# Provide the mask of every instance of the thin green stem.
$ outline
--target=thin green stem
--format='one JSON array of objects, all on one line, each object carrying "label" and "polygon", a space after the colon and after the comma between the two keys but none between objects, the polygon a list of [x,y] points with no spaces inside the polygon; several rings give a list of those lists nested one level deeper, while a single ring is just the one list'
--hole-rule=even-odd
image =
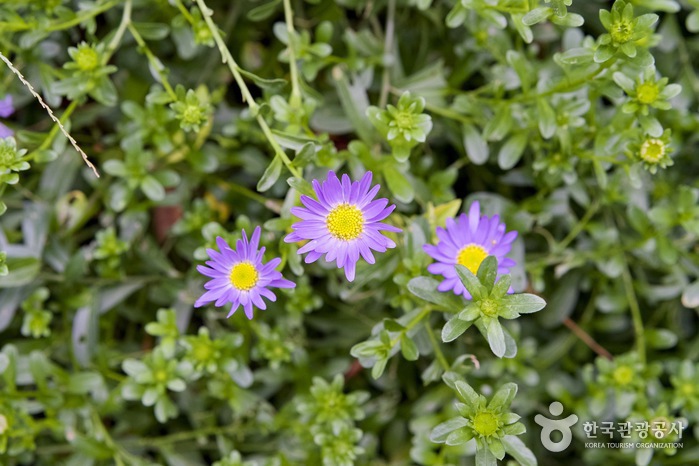
[{"label": "thin green stem", "polygon": [[302,174],[297,168],[293,166],[287,155],[276,140],[269,126],[260,113],[259,105],[255,101],[240,72],[241,69],[232,56],[212,19],[213,11],[208,8],[203,0],[196,0],[197,4],[208,27],[219,49],[223,60],[228,66],[243,96],[244,101],[246,102],[257,121],[269,143],[272,147],[276,156],[279,156],[282,161],[290,172],[297,178],[302,179]]},{"label": "thin green stem", "polygon": [[175,0],[176,5],[178,9],[183,16],[190,24],[194,26],[195,22],[194,18],[181,1],[182,0]]},{"label": "thin green stem", "polygon": [[145,446],[156,446],[171,444],[198,438],[198,437],[224,434],[234,432],[240,428],[241,425],[235,424],[234,425],[224,426],[215,426],[205,427],[190,431],[180,432],[160,437],[137,439],[135,443]]},{"label": "thin green stem", "polygon": [[390,87],[390,71],[395,61],[393,54],[393,45],[395,25],[395,12],[396,4],[395,0],[388,0],[384,42],[383,61],[382,84],[379,100],[379,108],[383,108],[386,106]]},{"label": "thin green stem", "polygon": [[89,10],[82,14],[77,15],[76,17],[70,20],[52,25],[46,28],[46,31],[53,32],[70,28],[79,24],[87,20],[95,17],[117,5],[118,5],[119,1],[110,1],[94,9]]},{"label": "thin green stem", "polygon": [[290,104],[292,108],[298,108],[301,103],[301,96],[298,72],[298,66],[296,61],[295,40],[296,35],[293,23],[293,11],[291,5],[290,0],[283,0],[286,28],[287,26],[288,39],[289,61],[290,65],[291,85],[292,89],[290,99]]},{"label": "thin green stem", "polygon": [[152,52],[143,38],[130,21],[127,26],[127,27],[141,49],[146,56],[149,62],[159,77],[162,84],[166,91],[173,101],[177,101],[177,96],[169,82],[164,71],[164,67],[160,61]]},{"label": "thin green stem", "polygon": [[646,359],[646,351],[644,327],[640,307],[634,289],[633,280],[626,261],[622,270],[622,278],[629,307],[631,311],[632,318],[635,336],[638,355],[641,363],[645,365]]},{"label": "thin green stem", "polygon": [[126,30],[128,25],[130,24],[132,7],[132,0],[126,0],[121,20],[117,30],[107,46],[103,59],[103,65],[106,65],[114,52],[120,43]]},{"label": "thin green stem", "polygon": [[429,338],[435,353],[436,358],[442,367],[445,371],[450,371],[450,366],[442,350],[439,342],[434,334],[434,331],[428,321],[425,321],[424,324]]},{"label": "thin green stem", "polygon": [[282,211],[277,201],[272,200],[265,197],[243,186],[236,184],[231,183],[226,185],[228,189],[251,199],[265,206],[265,207],[278,214]]},{"label": "thin green stem", "polygon": [[557,246],[557,251],[561,251],[565,250],[568,245],[579,235],[597,211],[600,205],[598,200],[595,200],[581,219],[577,223],[569,233]]},{"label": "thin green stem", "polygon": [[429,315],[432,310],[432,307],[427,306],[410,321],[404,328],[396,338],[391,341],[391,347],[393,347],[399,342],[403,335],[409,331],[424,319],[425,316]]}]

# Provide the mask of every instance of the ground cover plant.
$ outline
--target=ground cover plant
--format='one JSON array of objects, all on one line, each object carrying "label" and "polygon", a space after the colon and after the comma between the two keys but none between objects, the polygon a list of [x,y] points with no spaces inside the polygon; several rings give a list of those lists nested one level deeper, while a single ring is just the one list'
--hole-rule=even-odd
[{"label": "ground cover plant", "polygon": [[686,465],[699,463],[699,337],[699,202],[698,118],[699,2],[695,0],[9,0],[0,3],[0,459],[2,465],[327,465]]}]

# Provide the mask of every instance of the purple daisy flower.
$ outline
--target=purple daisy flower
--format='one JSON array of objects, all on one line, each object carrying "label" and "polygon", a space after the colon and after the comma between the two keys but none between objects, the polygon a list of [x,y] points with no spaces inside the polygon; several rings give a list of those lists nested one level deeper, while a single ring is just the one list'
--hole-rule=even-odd
[{"label": "purple daisy flower", "polygon": [[[0,117],[7,118],[13,114],[15,110],[13,106],[13,100],[11,95],[8,95],[0,101]],[[4,124],[0,123],[0,138],[6,138],[11,136],[15,133]]]},{"label": "purple daisy flower", "polygon": [[401,232],[401,229],[381,222],[395,209],[395,205],[387,206],[389,200],[384,198],[373,200],[380,188],[380,184],[371,188],[372,172],[367,172],[360,181],[351,182],[349,176],[344,174],[341,182],[334,172],[330,171],[324,183],[313,179],[312,184],[318,200],[302,194],[300,198],[305,207],[293,207],[290,212],[303,220],[292,225],[293,232],[285,237],[284,241],[290,243],[305,240],[311,240],[297,251],[301,254],[308,253],[305,259],[305,263],[312,263],[324,255],[327,262],[336,261],[338,268],[344,268],[347,280],[354,281],[356,265],[360,256],[373,265],[375,261],[372,250],[382,253],[396,246],[395,242],[381,234],[381,231]]},{"label": "purple daisy flower", "polygon": [[203,286],[207,291],[195,302],[194,307],[200,307],[211,302],[215,302],[215,306],[220,307],[227,303],[232,303],[231,310],[226,317],[230,318],[242,304],[248,319],[253,319],[253,305],[262,310],[266,310],[266,304],[261,297],[266,297],[272,302],[276,301],[276,295],[267,287],[288,288],[294,288],[296,284],[283,278],[281,272],[274,270],[281,262],[280,258],[273,259],[265,264],[261,263],[266,247],[258,248],[261,231],[260,227],[256,227],[249,242],[244,229],[242,233],[242,240],[238,240],[234,251],[223,238],[217,237],[216,242],[221,252],[211,249],[207,249],[207,253],[212,260],[205,262],[209,267],[198,265],[197,270],[204,275],[213,278]]},{"label": "purple daisy flower", "polygon": [[474,202],[471,206],[468,214],[461,214],[458,219],[447,219],[446,229],[439,227],[435,231],[439,240],[438,245],[423,245],[424,250],[438,262],[428,265],[428,271],[434,274],[442,274],[445,279],[438,285],[438,290],[444,292],[452,289],[456,295],[460,294],[471,300],[471,296],[457,276],[455,265],[460,264],[476,274],[482,261],[490,255],[495,256],[498,262],[498,275],[509,273],[509,268],[517,264],[514,260],[504,257],[510,252],[513,242],[517,236],[517,231],[505,232],[506,228],[505,224],[499,221],[499,216],[488,217],[480,214],[480,207],[478,202]]}]

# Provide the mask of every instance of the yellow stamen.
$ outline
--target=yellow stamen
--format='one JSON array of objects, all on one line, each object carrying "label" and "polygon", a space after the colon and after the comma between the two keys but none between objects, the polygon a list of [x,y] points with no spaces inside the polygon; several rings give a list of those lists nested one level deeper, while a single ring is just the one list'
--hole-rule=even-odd
[{"label": "yellow stamen", "polygon": [[258,273],[254,266],[249,262],[240,262],[233,267],[230,274],[230,280],[232,285],[239,290],[247,291],[254,287],[258,280]]},{"label": "yellow stamen", "polygon": [[469,244],[460,250],[456,259],[457,263],[467,268],[474,274],[476,274],[481,263],[488,255],[484,248],[482,246],[474,244]]},{"label": "yellow stamen", "polygon": [[472,421],[473,429],[479,434],[484,437],[488,437],[493,435],[498,429],[499,425],[498,418],[493,414],[487,411],[483,411],[476,414]]},{"label": "yellow stamen", "polygon": [[364,217],[360,209],[354,205],[344,203],[333,208],[327,216],[326,220],[326,224],[329,231],[335,238],[346,241],[353,240],[360,236],[364,229]]},{"label": "yellow stamen", "polygon": [[649,163],[657,163],[664,157],[665,153],[665,145],[663,141],[658,139],[648,139],[642,144],[640,152],[640,157],[645,161]]}]

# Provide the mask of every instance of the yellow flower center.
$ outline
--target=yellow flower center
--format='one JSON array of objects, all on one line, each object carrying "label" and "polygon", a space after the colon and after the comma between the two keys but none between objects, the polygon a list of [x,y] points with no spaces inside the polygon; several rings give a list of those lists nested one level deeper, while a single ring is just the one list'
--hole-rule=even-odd
[{"label": "yellow flower center", "polygon": [[630,384],[634,376],[634,372],[632,368],[624,365],[619,367],[614,370],[613,375],[613,379],[618,385],[623,386]]},{"label": "yellow flower center", "polygon": [[481,263],[488,255],[484,248],[482,246],[474,244],[469,244],[460,250],[456,259],[457,263],[469,269],[475,276]]},{"label": "yellow flower center", "polygon": [[247,291],[254,287],[258,280],[258,273],[254,266],[249,262],[240,262],[233,267],[230,273],[230,280],[232,285],[239,290],[243,291]]},{"label": "yellow flower center", "polygon": [[163,369],[162,369],[155,371],[155,380],[160,383],[164,383],[167,382],[169,377],[167,371]]},{"label": "yellow flower center", "polygon": [[364,217],[360,209],[356,206],[345,203],[332,208],[326,219],[326,224],[329,231],[335,238],[346,241],[353,240],[360,236],[364,230]]},{"label": "yellow flower center", "polygon": [[414,125],[414,121],[412,113],[406,112],[399,112],[395,117],[395,123],[398,128],[403,130],[407,130],[412,129]]},{"label": "yellow flower center", "polygon": [[0,145],[0,169],[4,168],[8,168],[8,166],[14,162],[16,158],[16,150],[8,143],[6,144]]},{"label": "yellow flower center", "polygon": [[632,24],[629,20],[622,19],[613,24],[610,33],[614,42],[620,44],[626,43],[631,39],[633,28]]},{"label": "yellow flower center", "polygon": [[497,315],[499,308],[498,304],[496,301],[489,299],[483,299],[480,304],[480,309],[483,314],[487,316],[492,316]]},{"label": "yellow flower center", "polygon": [[640,155],[641,159],[649,163],[657,163],[664,157],[665,153],[665,146],[664,142],[658,139],[648,139],[641,145]]},{"label": "yellow flower center", "polygon": [[209,361],[213,355],[213,351],[211,347],[208,343],[199,343],[199,342],[194,345],[192,353],[194,358],[198,361],[205,362]]},{"label": "yellow flower center", "polygon": [[182,118],[186,123],[193,124],[197,124],[202,118],[202,113],[200,107],[196,105],[187,105],[184,110]]},{"label": "yellow flower center", "polygon": [[652,82],[645,82],[638,85],[636,90],[637,94],[637,98],[639,102],[646,105],[651,104],[656,101],[660,92],[659,88],[656,83]]},{"label": "yellow flower center", "polygon": [[477,413],[472,421],[473,423],[473,429],[479,434],[484,437],[487,437],[492,435],[497,431],[498,427],[498,418],[493,414],[489,412],[485,411]]},{"label": "yellow flower center", "polygon": [[95,69],[99,66],[99,57],[97,53],[94,49],[89,46],[86,46],[79,48],[75,57],[75,62],[81,71],[91,71]]}]

